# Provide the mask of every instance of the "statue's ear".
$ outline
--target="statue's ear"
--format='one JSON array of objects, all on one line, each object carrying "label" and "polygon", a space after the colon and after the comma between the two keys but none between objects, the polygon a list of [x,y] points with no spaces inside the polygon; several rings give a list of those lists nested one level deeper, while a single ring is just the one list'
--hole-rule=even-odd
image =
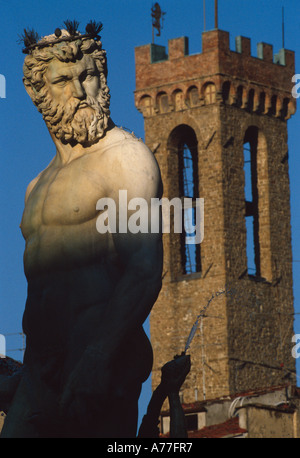
[{"label": "statue's ear", "polygon": [[33,101],[35,100],[36,96],[36,92],[35,90],[29,82],[23,76],[23,83],[28,94]]}]

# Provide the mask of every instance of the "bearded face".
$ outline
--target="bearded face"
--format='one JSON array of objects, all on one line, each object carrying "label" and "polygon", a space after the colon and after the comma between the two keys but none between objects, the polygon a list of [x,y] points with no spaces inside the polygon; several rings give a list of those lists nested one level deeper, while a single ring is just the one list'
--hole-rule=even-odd
[{"label": "bearded face", "polygon": [[87,96],[83,101],[73,97],[66,104],[56,103],[47,95],[42,105],[48,105],[44,108],[40,107],[41,112],[51,133],[53,134],[64,143],[72,143],[77,142],[83,144],[90,144],[95,142],[104,136],[107,127],[109,116],[109,110],[107,110],[100,89],[98,97]]},{"label": "bearded face", "polygon": [[36,94],[35,103],[42,114],[49,130],[53,134],[64,143],[79,143],[83,145],[88,145],[94,143],[104,136],[108,123],[110,113],[109,108],[109,92],[104,74],[99,72],[94,59],[89,55],[83,54],[80,59],[65,62],[58,59],[54,58],[49,62],[43,76],[44,85],[39,90]]}]

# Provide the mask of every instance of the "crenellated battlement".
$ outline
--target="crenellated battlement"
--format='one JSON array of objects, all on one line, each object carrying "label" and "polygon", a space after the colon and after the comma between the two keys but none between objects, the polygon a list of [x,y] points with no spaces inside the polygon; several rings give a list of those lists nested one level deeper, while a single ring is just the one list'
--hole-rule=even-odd
[{"label": "crenellated battlement", "polygon": [[[202,53],[190,55],[189,50],[188,37],[182,37],[169,40],[167,53],[164,46],[152,44],[137,47],[135,51],[136,67],[136,83],[135,100],[137,108],[147,117],[180,109],[189,109],[194,106],[201,106],[210,103],[225,103],[237,106],[263,114],[267,114],[287,120],[296,111],[296,102],[291,95],[293,85],[292,78],[295,72],[295,59],[293,51],[282,49],[276,54],[273,53],[273,46],[262,42],[257,44],[257,56],[251,56],[251,39],[241,36],[236,37],[234,51],[230,50],[229,33],[221,30],[214,30],[202,33]],[[208,85],[210,96],[206,96]],[[162,95],[164,96],[161,104]]]}]

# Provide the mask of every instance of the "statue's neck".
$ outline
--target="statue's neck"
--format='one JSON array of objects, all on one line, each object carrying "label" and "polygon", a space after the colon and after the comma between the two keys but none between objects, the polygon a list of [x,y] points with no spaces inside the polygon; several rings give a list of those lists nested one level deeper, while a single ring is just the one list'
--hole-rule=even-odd
[{"label": "statue's neck", "polygon": [[64,165],[83,155],[87,153],[89,148],[88,147],[84,148],[81,144],[77,144],[73,146],[70,144],[64,144],[53,135],[51,135],[56,147],[56,158],[58,162],[62,165]]},{"label": "statue's neck", "polygon": [[[56,147],[56,159],[61,165],[65,165],[78,158],[84,155],[89,154],[99,149],[99,143],[104,137],[100,138],[98,141],[91,145],[85,146],[79,143],[73,145],[69,143],[63,143],[52,133],[49,131],[52,139]],[[112,129],[115,125],[111,119],[109,119],[107,128],[105,134],[106,135],[108,131]]]}]

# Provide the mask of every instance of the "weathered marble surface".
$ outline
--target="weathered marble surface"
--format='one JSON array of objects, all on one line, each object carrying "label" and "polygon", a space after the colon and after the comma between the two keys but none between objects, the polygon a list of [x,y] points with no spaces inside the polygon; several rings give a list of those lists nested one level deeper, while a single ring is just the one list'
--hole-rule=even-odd
[{"label": "weathered marble surface", "polygon": [[[134,437],[136,433],[137,405],[142,383],[149,376],[152,365],[152,348],[141,326],[154,304],[161,287],[162,251],[161,234],[100,234],[96,228],[97,211],[96,204],[101,197],[114,198],[118,209],[119,190],[127,190],[128,198],[141,197],[150,203],[151,197],[160,197],[162,193],[160,173],[155,158],[149,149],[133,135],[115,126],[109,116],[109,94],[106,84],[106,65],[105,54],[99,41],[78,40],[78,42],[63,43],[41,50],[35,50],[25,59],[24,82],[27,91],[43,115],[56,148],[56,155],[48,166],[27,187],[21,229],[25,239],[24,268],[28,283],[28,294],[23,320],[26,343],[23,374],[4,425],[1,437]],[[42,52],[44,57],[41,68],[38,58]],[[46,146],[41,145],[41,155]]]}]

